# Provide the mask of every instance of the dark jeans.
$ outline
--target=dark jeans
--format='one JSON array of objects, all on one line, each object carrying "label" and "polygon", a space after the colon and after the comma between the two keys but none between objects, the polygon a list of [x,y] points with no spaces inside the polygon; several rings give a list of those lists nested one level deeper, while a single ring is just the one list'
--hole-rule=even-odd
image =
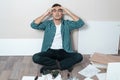
[{"label": "dark jeans", "polygon": [[62,49],[56,50],[52,49],[48,49],[46,52],[42,52],[34,54],[33,57],[32,56],[34,62],[38,64],[43,65],[50,66],[58,64],[55,62],[58,61],[60,65],[61,69],[62,70],[67,69],[71,67],[75,64],[82,61],[83,57],[80,53],[72,52],[74,53],[69,53]]}]

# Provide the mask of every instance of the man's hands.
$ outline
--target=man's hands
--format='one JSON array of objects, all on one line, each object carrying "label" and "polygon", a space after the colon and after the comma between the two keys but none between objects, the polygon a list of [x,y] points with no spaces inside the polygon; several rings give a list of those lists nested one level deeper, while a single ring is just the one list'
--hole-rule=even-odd
[{"label": "man's hands", "polygon": [[42,15],[46,16],[50,16],[52,13],[51,14],[52,8],[50,8]]},{"label": "man's hands", "polygon": [[63,9],[63,14],[68,15],[69,15],[69,10],[67,8],[61,7],[62,11]]},{"label": "man's hands", "polygon": [[46,17],[51,15],[51,12],[52,8],[49,9],[42,15],[40,17],[36,18],[34,22],[37,24],[40,24],[38,23],[42,22],[42,20]]},{"label": "man's hands", "polygon": [[[52,15],[52,11],[56,8],[52,7],[54,8],[49,8],[45,13],[36,19],[35,18],[35,23],[38,24],[41,22],[42,22],[42,21],[45,17],[50,16]],[[66,8],[62,7],[59,8],[63,10],[63,15],[68,15],[75,21],[79,20],[79,17],[74,14]]]},{"label": "man's hands", "polygon": [[[53,8],[49,8],[44,14],[44,16],[48,16],[52,15],[52,11],[54,10],[54,6]],[[63,14],[65,15],[69,15],[70,11],[66,8],[62,7],[59,8],[63,10]]]},{"label": "man's hands", "polygon": [[[45,16],[49,16],[52,15],[52,11],[54,10],[54,6],[53,8],[49,8],[43,15]],[[63,10],[63,14],[66,15],[70,15],[71,13],[68,9],[64,7],[60,7],[61,10]]]},{"label": "man's hands", "polygon": [[79,19],[79,17],[71,12],[71,11],[66,8],[62,7],[60,8],[63,10],[63,14],[69,15],[74,21],[78,21]]}]

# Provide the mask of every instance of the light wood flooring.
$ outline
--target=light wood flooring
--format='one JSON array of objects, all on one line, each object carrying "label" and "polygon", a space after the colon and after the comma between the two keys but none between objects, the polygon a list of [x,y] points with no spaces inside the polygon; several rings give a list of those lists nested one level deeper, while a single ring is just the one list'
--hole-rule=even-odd
[{"label": "light wood flooring", "polygon": [[[38,64],[33,63],[32,58],[31,56],[0,56],[0,80],[21,80],[23,76],[36,76],[37,72],[40,71],[40,66],[36,65]],[[74,66],[74,68],[72,72],[72,75],[77,77],[78,78],[82,80],[84,77],[79,74],[78,75],[78,71],[79,71],[89,64],[89,55],[85,55],[84,58],[84,60],[80,63],[78,63],[78,64]],[[66,79],[68,71],[67,73],[67,70],[63,71],[62,70],[63,77],[66,77],[63,79]]]},{"label": "light wood flooring", "polygon": [[[0,56],[0,80],[22,80],[22,77],[25,76],[36,76],[37,72],[40,71],[40,67],[42,67],[37,65],[38,64],[33,63],[32,58],[32,56]],[[91,57],[88,55],[84,55],[83,54],[84,58],[82,62],[75,65],[73,70],[72,72],[72,76],[79,78],[79,80],[84,80],[85,77],[77,73],[84,68],[89,64],[90,64],[89,58]],[[62,70],[62,74],[63,80],[67,80],[67,72],[68,74],[67,70],[63,71]],[[120,56],[120,52],[119,50],[119,54]]]}]

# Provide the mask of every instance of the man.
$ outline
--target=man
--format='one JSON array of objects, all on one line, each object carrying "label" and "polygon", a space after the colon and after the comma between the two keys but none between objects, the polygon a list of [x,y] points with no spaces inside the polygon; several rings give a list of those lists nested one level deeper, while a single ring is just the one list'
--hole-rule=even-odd
[{"label": "man", "polygon": [[[70,35],[72,30],[77,29],[83,26],[84,24],[84,22],[77,16],[71,12],[67,9],[63,7],[59,4],[55,4],[51,7],[53,8],[48,9],[44,14],[34,20],[31,24],[32,28],[40,30],[44,30],[44,38],[42,46],[42,48],[41,52],[37,53],[33,55],[33,61],[38,64],[43,65],[43,66],[40,71],[42,74],[45,71],[50,70],[54,70],[58,69],[63,70],[68,69],[68,70],[72,67],[77,63],[82,61],[83,57],[80,53],[78,53],[74,52],[72,48],[71,39]],[[69,16],[73,19],[72,21],[63,19],[64,15],[68,15]],[[50,17],[51,15],[53,19],[51,20],[46,20],[47,18],[45,17]]]}]

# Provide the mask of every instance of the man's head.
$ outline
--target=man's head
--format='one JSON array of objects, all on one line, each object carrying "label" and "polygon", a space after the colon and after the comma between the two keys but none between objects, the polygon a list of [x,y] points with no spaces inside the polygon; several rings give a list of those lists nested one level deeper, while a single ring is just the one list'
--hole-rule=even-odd
[{"label": "man's head", "polygon": [[57,4],[53,4],[52,7],[52,8],[57,6],[61,7],[61,5],[56,3]]},{"label": "man's head", "polygon": [[52,13],[53,19],[57,20],[61,20],[63,16],[63,11],[60,4],[54,4],[52,7]]}]

